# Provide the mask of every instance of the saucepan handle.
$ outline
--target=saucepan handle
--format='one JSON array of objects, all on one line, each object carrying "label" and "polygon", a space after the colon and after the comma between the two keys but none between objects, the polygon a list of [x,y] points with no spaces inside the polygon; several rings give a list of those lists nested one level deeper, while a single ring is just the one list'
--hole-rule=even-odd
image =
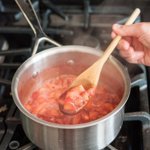
[{"label": "saucepan handle", "polygon": [[33,48],[32,55],[34,55],[36,53],[40,43],[43,41],[46,41],[51,43],[59,47],[61,46],[61,45],[52,39],[47,36],[44,32],[41,26],[40,22],[36,13],[32,5],[31,0],[15,0],[15,1],[23,14],[29,24],[35,35],[36,40]]}]

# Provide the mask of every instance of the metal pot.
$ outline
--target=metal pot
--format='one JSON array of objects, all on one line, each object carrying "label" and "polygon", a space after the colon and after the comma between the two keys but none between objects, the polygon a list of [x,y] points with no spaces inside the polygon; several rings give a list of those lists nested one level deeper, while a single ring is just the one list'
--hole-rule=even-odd
[{"label": "metal pot", "polygon": [[[23,1],[21,0],[15,0],[29,23],[35,34],[36,40],[33,50],[33,56],[23,63],[19,68],[15,74],[12,81],[12,95],[15,103],[20,111],[23,128],[28,138],[36,145],[42,149],[47,150],[97,150],[101,149],[105,147],[113,141],[119,132],[121,128],[123,122],[124,114],[124,106],[128,98],[130,90],[130,81],[129,76],[127,71],[115,58],[111,57],[107,62],[103,68],[100,81],[112,90],[112,92],[115,92],[121,100],[117,107],[111,112],[105,116],[96,120],[91,122],[74,125],[64,125],[53,123],[47,122],[33,115],[24,108],[23,104],[28,98],[34,89],[40,86],[42,82],[53,77],[63,74],[74,74],[78,75],[84,70],[92,64],[99,58],[102,53],[99,52],[93,48],[82,46],[62,46],[56,42],[51,39],[48,39],[43,32],[38,20],[36,15],[31,5],[30,0]],[[44,40],[46,40],[56,45],[62,47],[51,48],[37,54],[35,54],[37,50],[39,43]],[[49,70],[54,67],[64,65],[71,69],[50,71]],[[84,68],[77,67],[80,65],[84,66]],[[75,68],[79,68],[77,72]]]},{"label": "metal pot", "polygon": [[[107,115],[94,121],[89,122],[76,125],[63,125],[54,123],[50,123],[38,118],[30,113],[24,108],[23,104],[28,98],[31,92],[40,85],[43,81],[60,74],[65,74],[69,73],[69,70],[64,72],[60,72],[56,71],[51,74],[51,72],[43,71],[54,66],[65,65],[73,68],[78,66],[78,64],[82,64],[86,67],[84,69],[90,65],[98,59],[100,55],[94,48],[92,48],[81,46],[63,46],[46,50],[35,55],[22,64],[15,74],[12,83],[12,93],[14,101],[21,113],[21,119],[24,131],[29,139],[36,145],[41,148],[45,150],[97,150],[101,149],[105,147],[113,141],[119,132],[121,128],[123,122],[124,114],[124,106],[127,100],[130,90],[130,80],[128,74],[126,70],[115,58],[111,57],[105,65],[102,72],[101,79],[102,83],[109,86],[113,92],[117,93],[121,100],[117,107],[111,112]],[[78,73],[72,71],[73,74],[78,74],[81,70],[80,69]]]}]

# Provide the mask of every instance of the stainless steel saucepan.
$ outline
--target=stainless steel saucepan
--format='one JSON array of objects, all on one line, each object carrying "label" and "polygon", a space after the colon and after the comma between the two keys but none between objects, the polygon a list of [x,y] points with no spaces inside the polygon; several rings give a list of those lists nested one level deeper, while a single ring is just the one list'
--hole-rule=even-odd
[{"label": "stainless steel saucepan", "polygon": [[32,8],[29,0],[16,0],[21,10],[24,14],[28,20],[38,40],[35,44],[33,53],[34,55],[25,61],[19,68],[14,75],[11,88],[14,101],[16,105],[20,111],[23,128],[28,138],[36,145],[42,149],[47,150],[98,150],[103,148],[110,144],[116,137],[120,130],[122,126],[124,115],[124,107],[129,95],[130,91],[130,81],[128,73],[126,69],[122,66],[120,62],[113,57],[110,58],[103,69],[101,77],[101,81],[110,88],[113,92],[117,93],[121,100],[117,107],[111,112],[105,116],[96,120],[91,122],[74,125],[64,125],[55,123],[51,123],[43,120],[33,115],[24,108],[23,104],[28,98],[31,93],[35,88],[39,87],[42,82],[50,78],[63,74],[70,74],[69,70],[61,71],[57,71],[52,73],[47,71],[43,73],[43,71],[49,68],[56,66],[65,65],[72,68],[72,74],[79,74],[80,70],[78,72],[73,71],[78,67],[79,63],[86,67],[81,69],[85,69],[93,63],[99,58],[102,53],[90,47],[73,45],[67,46],[62,46],[54,41],[49,41],[60,47],[51,48],[35,54],[38,47],[39,42],[45,38],[45,35],[41,29],[41,27],[39,31],[39,27],[34,24],[39,25],[39,21],[35,21],[35,13]]}]

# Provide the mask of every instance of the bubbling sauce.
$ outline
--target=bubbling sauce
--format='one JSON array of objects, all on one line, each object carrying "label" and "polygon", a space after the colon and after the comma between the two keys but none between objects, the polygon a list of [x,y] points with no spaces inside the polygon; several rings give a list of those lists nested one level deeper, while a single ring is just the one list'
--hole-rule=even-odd
[{"label": "bubbling sauce", "polygon": [[67,115],[61,112],[59,108],[59,103],[61,94],[65,92],[68,88],[71,83],[76,77],[75,75],[61,75],[57,77],[46,81],[37,89],[33,92],[29,98],[25,104],[24,102],[24,107],[31,113],[36,116],[46,121],[61,124],[79,124],[89,122],[95,120],[104,116],[111,112],[118,104],[120,100],[116,94],[109,91],[106,87],[102,85],[97,87],[95,91],[95,93],[85,106],[84,108],[80,110],[77,114],[73,115]]}]

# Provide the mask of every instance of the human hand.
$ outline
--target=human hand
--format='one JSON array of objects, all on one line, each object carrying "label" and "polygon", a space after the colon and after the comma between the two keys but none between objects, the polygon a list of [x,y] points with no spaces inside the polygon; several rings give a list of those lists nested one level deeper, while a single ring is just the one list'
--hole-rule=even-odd
[{"label": "human hand", "polygon": [[130,25],[121,25],[115,24],[112,26],[112,30],[113,30],[111,35],[113,39],[114,37],[115,39],[116,35],[120,35],[122,38],[119,43],[117,47],[119,49],[120,55],[128,61],[128,62],[138,64],[143,64],[149,66],[150,66],[150,23],[141,22],[143,23],[138,23]]}]

